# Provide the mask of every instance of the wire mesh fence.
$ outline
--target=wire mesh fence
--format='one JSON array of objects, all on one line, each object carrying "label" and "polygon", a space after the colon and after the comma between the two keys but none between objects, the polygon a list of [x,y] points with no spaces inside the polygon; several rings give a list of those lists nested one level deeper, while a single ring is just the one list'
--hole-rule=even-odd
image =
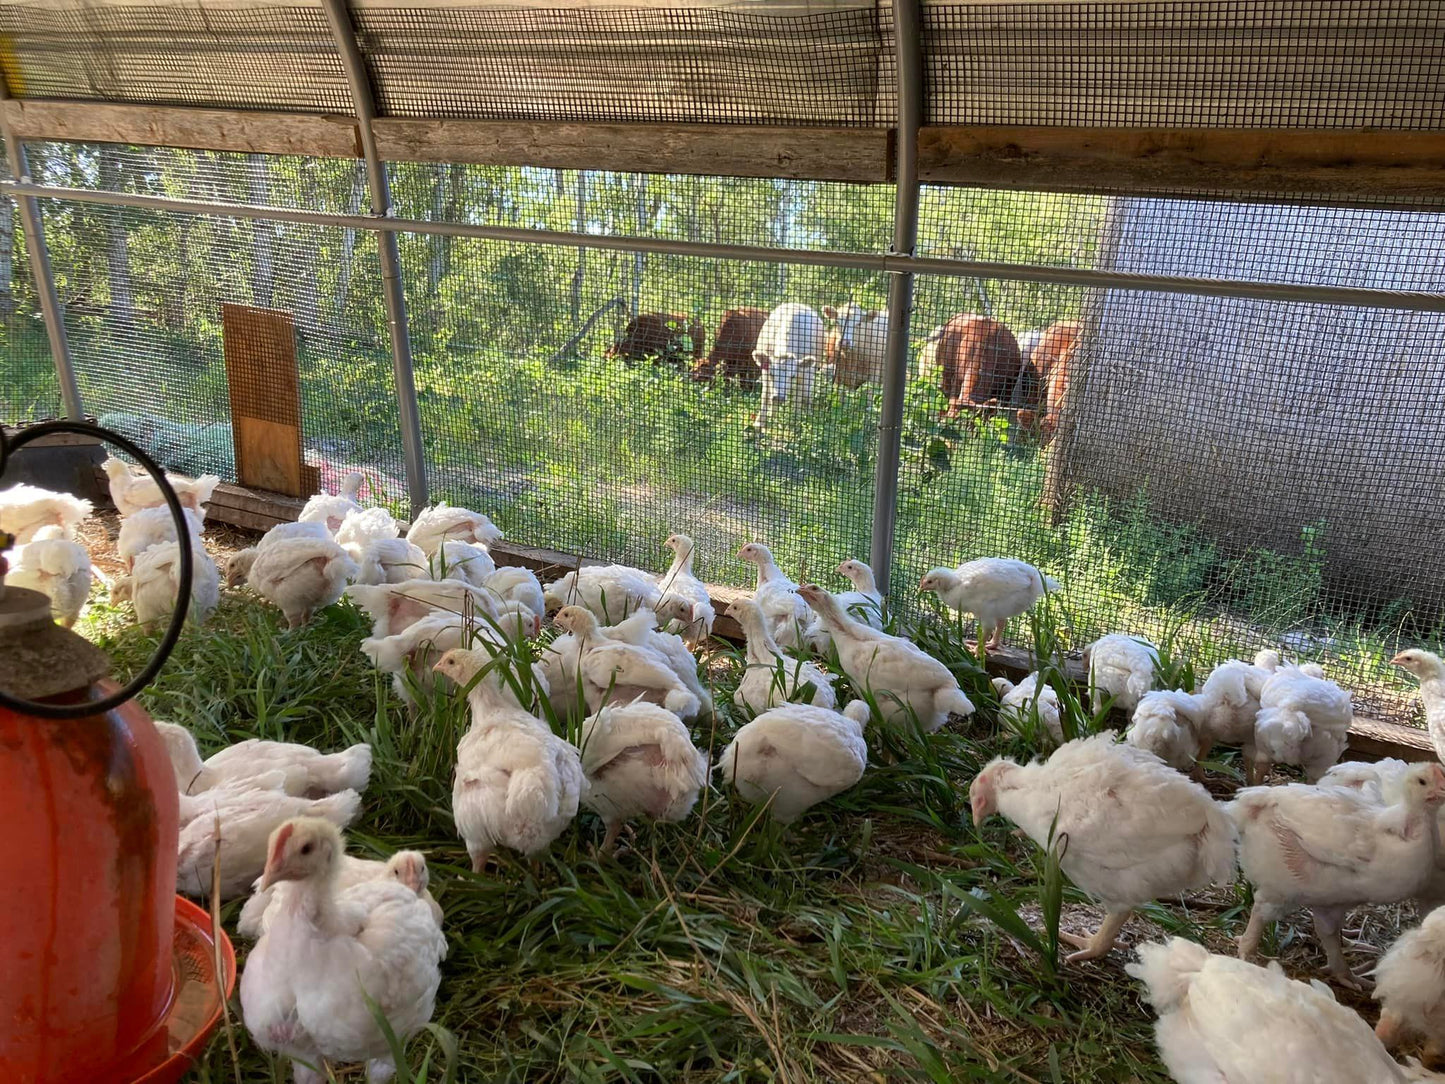
[{"label": "wire mesh fence", "polygon": [[[1400,644],[1438,642],[1445,582],[1438,565],[1440,464],[1441,317],[1405,313],[926,275],[917,278],[903,424],[893,591],[900,606],[917,607],[916,580],[926,568],[990,554],[1031,558],[1060,579],[1075,646],[1117,629],[1180,641],[1202,665],[1268,645],[1325,661],[1371,711],[1405,718],[1411,699],[1385,662]],[[881,253],[890,242],[891,187],[438,165],[391,168],[399,215],[610,236],[763,244],[782,250],[768,263],[402,233],[399,238],[431,495],[490,511],[516,541],[656,568],[668,532],[695,536],[704,575],[719,583],[747,582],[735,549],[754,537],[769,542],[790,574],[825,579],[840,559],[870,552],[888,275],[786,262],[787,248]],[[41,199],[86,410],[146,442],[172,468],[234,476],[219,310],[226,302],[284,310],[295,319],[305,448],[313,462],[365,466],[400,501],[404,473],[374,233],[217,214],[196,216]],[[1122,271],[1440,292],[1441,219],[1427,214],[930,188],[922,194],[921,254]],[[367,201],[356,162],[52,144],[31,147],[36,175],[51,184],[355,212]],[[55,411],[54,380],[16,241],[4,345],[6,421]],[[815,364],[760,373],[753,358],[763,319],[780,304],[804,305],[816,318]],[[1012,369],[985,368],[984,342],[1011,344]],[[838,350],[839,314],[853,330],[852,349]]]}]

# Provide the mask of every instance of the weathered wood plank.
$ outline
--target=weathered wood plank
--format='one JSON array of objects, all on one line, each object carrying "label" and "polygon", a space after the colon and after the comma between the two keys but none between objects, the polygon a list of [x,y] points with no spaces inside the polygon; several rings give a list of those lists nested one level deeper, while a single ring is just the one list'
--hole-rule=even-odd
[{"label": "weathered wood plank", "polygon": [[11,128],[19,138],[179,147],[225,151],[345,157],[361,157],[356,122],[349,117],[298,113],[232,111],[228,110],[40,100],[10,100],[0,105]]},{"label": "weathered wood plank", "polygon": [[501,122],[381,118],[374,123],[380,155],[387,160],[449,162],[553,168],[867,182],[887,181],[891,170],[891,133],[884,129],[703,125]]},{"label": "weathered wood plank", "polygon": [[1162,129],[1013,126],[939,127],[923,127],[919,141],[919,171],[923,182],[1069,191],[1137,192],[1143,189],[1261,193],[1297,192],[1372,202],[1385,196],[1445,199],[1445,132],[1287,129]]}]

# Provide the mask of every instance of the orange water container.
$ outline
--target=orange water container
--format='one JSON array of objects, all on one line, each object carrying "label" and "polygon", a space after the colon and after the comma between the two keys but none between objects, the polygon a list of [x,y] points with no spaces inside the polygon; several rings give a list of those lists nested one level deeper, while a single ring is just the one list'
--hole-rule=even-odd
[{"label": "orange water container", "polygon": [[[176,986],[173,958],[178,802],[170,763],[160,737],[146,713],[132,701],[107,713],[75,720],[50,720],[0,709],[0,821],[7,840],[0,848],[0,909],[6,931],[0,941],[0,1081],[42,1084],[131,1079],[126,1066],[153,1061],[149,1043],[167,1044],[164,1026]],[[12,694],[55,704],[99,699],[103,689],[91,687],[109,669],[105,655],[80,638],[53,624],[46,597],[10,587],[0,597],[0,686]]]}]

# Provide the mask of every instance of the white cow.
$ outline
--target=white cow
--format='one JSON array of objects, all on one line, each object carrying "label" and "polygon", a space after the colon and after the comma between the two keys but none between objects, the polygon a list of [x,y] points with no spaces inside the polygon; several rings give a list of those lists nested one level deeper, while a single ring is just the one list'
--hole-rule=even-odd
[{"label": "white cow", "polygon": [[829,342],[830,361],[835,365],[834,380],[848,387],[855,388],[866,382],[880,382],[883,378],[889,322],[887,312],[866,309],[851,300],[840,310],[826,305],[822,310],[825,317],[836,322],[835,338]]},{"label": "white cow", "polygon": [[774,410],[782,406],[790,399],[805,405],[812,400],[814,372],[825,355],[825,327],[818,313],[806,305],[784,302],[770,313],[759,334],[753,357],[761,372],[762,403],[755,423],[758,429],[765,428]]}]

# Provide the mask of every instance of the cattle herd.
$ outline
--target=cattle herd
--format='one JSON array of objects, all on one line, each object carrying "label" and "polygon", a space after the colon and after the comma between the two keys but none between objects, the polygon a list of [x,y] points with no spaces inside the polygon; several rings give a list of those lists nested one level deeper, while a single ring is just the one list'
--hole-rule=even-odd
[{"label": "cattle herd", "polygon": [[[674,313],[650,312],[633,317],[606,355],[611,359],[663,361],[701,382],[732,381],[749,390],[761,388],[761,402],[755,425],[764,429],[778,410],[790,402],[806,405],[813,398],[815,378],[853,388],[882,381],[888,332],[888,313],[864,308],[852,300],[841,307],[823,306],[821,313],[803,304],[788,302],[773,309],[735,308],[725,311],[706,356],[706,330],[697,318]],[[918,380],[938,380],[947,402],[942,414],[947,419],[965,411],[1011,411],[1019,425],[1046,442],[1054,435],[1082,325],[1069,320],[1016,335],[1003,323],[990,317],[962,312],[933,330],[918,356]]]}]

